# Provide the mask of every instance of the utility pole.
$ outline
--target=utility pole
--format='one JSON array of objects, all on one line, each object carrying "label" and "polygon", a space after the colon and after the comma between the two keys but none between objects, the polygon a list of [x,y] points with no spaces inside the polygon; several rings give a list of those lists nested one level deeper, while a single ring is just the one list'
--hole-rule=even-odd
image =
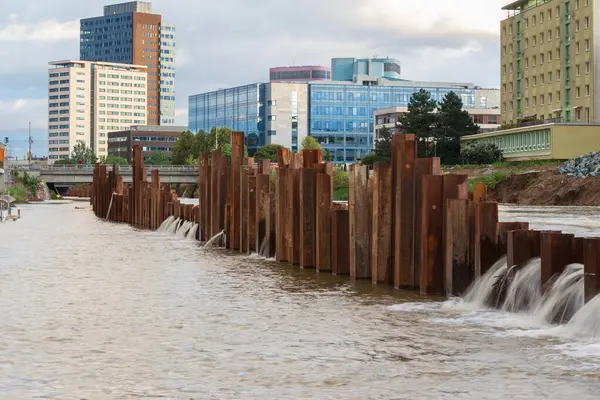
[{"label": "utility pole", "polygon": [[29,136],[28,143],[29,141],[28,155],[28,159],[29,169],[31,169],[31,162],[32,150],[31,145],[32,147],[33,140],[31,136],[31,122],[29,122]]}]

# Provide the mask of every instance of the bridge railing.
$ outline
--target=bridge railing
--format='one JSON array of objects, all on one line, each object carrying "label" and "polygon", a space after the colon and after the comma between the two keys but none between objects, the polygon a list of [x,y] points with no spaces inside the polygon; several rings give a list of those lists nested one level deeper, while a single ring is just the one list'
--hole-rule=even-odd
[{"label": "bridge railing", "polygon": [[[40,166],[40,171],[71,173],[92,173],[95,165],[47,165],[45,166]],[[166,165],[162,166],[156,165],[150,165],[146,167],[149,172],[156,169],[165,173],[194,173],[198,172],[198,166],[178,165]],[[123,173],[127,173],[132,171],[132,166],[126,165],[128,166],[119,166],[119,171]],[[113,167],[111,166],[107,166],[107,171],[112,171]]]}]

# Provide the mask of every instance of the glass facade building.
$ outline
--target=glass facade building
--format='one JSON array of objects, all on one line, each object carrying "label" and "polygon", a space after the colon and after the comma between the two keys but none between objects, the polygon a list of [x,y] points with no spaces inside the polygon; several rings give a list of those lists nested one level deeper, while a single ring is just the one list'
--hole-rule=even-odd
[{"label": "glass facade building", "polygon": [[373,151],[374,114],[376,110],[394,107],[407,107],[412,95],[422,89],[429,91],[433,99],[440,102],[451,90],[460,96],[466,109],[476,108],[476,88],[470,84],[394,81],[376,85],[366,85],[361,83],[322,82],[292,83],[271,82],[264,84],[258,83],[189,96],[189,129],[195,132],[201,129],[208,131],[213,127],[226,126],[233,130],[245,132],[249,153],[266,144],[281,144],[294,150],[299,148],[303,137],[312,136],[333,155],[333,161],[338,163],[352,162]]},{"label": "glass facade building", "polygon": [[337,84],[333,82],[328,84],[309,84],[309,135],[314,137],[322,146],[333,154],[335,162],[353,162],[356,158],[360,158],[373,151],[373,117],[375,110],[397,106],[406,107],[412,94],[422,89],[428,90],[435,101],[441,101],[446,94],[452,91],[461,96],[465,108],[475,108],[475,89],[459,87],[395,86],[367,86],[347,84]]},{"label": "glass facade building", "polygon": [[257,83],[190,96],[188,105],[189,117],[189,129],[194,132],[201,130],[209,131],[213,127],[228,127],[232,130],[246,132],[246,144],[251,155],[257,149],[265,144],[265,85]]},{"label": "glass facade building", "polygon": [[391,58],[374,58],[366,59],[344,58],[333,58],[331,62],[332,81],[344,81],[351,82],[360,76],[367,76],[374,79],[379,78],[383,78],[389,80],[401,80],[401,65],[398,60]]}]

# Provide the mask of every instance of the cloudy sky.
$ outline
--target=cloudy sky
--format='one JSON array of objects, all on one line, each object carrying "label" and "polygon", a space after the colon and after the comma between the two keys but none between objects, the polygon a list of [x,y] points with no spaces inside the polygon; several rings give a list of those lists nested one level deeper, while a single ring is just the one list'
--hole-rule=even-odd
[{"label": "cloudy sky", "polygon": [[[328,65],[330,57],[351,57],[388,56],[400,59],[405,79],[471,82],[482,86],[499,87],[499,21],[506,16],[500,9],[509,0],[430,0],[426,1],[398,0],[154,0],[153,11],[163,15],[163,20],[177,25],[177,115],[179,124],[187,126],[187,98],[190,94],[268,79],[268,68],[272,66],[317,64]],[[27,125],[31,120],[35,155],[47,155],[46,123],[47,115],[47,61],[79,57],[79,18],[101,15],[104,5],[119,2],[107,0],[20,0],[3,2],[0,17],[0,101],[0,139],[9,136],[17,155],[24,156],[27,143]]]}]

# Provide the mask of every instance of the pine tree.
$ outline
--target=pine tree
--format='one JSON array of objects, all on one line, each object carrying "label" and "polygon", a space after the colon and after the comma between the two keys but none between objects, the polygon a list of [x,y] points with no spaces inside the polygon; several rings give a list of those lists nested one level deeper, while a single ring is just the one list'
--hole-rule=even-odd
[{"label": "pine tree", "polygon": [[399,132],[410,134],[415,134],[417,138],[418,150],[419,157],[428,156],[431,152],[427,149],[433,135],[433,129],[437,120],[437,116],[435,112],[438,103],[433,99],[428,91],[422,89],[412,94],[408,104],[408,112],[401,116],[398,125]]},{"label": "pine tree", "polygon": [[467,112],[463,108],[463,103],[460,97],[454,92],[449,92],[439,104],[438,113],[438,118],[435,130],[435,134],[437,141],[437,153],[441,158],[442,164],[455,164],[460,162],[460,137],[478,133],[479,129]]}]

